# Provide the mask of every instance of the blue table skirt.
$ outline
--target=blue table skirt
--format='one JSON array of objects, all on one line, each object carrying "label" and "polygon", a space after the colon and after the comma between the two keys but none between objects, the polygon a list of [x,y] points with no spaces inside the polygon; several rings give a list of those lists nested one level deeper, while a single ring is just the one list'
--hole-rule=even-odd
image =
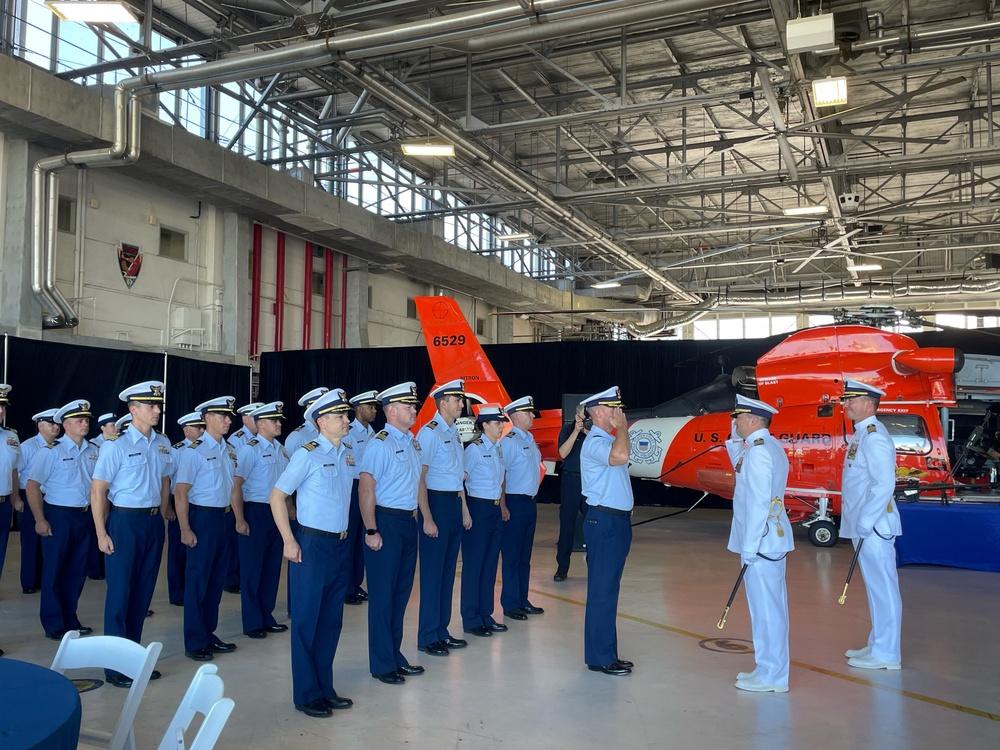
[{"label": "blue table skirt", "polygon": [[995,572],[1000,572],[1000,506],[993,504],[941,504],[920,502],[898,504],[903,534],[896,539],[897,564],[931,564]]},{"label": "blue table skirt", "polygon": [[73,683],[65,677],[44,667],[4,657],[0,659],[0,747],[4,750],[75,750],[79,739],[82,711],[79,695]]}]

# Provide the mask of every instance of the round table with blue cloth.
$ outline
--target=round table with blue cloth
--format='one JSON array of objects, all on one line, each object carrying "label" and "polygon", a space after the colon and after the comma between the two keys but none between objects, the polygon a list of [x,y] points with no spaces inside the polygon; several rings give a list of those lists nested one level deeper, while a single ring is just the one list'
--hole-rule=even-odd
[{"label": "round table with blue cloth", "polygon": [[45,667],[6,658],[0,658],[0,747],[4,750],[26,750],[37,748],[48,750],[76,750],[81,723],[81,702],[76,687],[69,679]]}]

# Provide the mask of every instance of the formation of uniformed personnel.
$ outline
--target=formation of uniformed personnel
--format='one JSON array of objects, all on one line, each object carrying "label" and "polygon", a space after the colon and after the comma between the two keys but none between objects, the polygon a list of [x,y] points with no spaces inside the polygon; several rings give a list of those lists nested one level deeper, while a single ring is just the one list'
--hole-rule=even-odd
[{"label": "formation of uniformed personnel", "polygon": [[90,441],[99,447],[106,440],[114,437],[119,433],[114,423],[118,420],[114,413],[108,412],[99,415],[96,421],[96,425],[101,432]]},{"label": "formation of uniformed personnel", "polygon": [[[319,434],[316,426],[306,417],[303,424],[293,430],[285,439],[285,448],[290,456],[306,443],[315,439]],[[298,405],[304,408],[307,412],[311,404],[330,389],[323,387],[318,387],[309,391],[298,399]]]},{"label": "formation of uniformed personnel", "polygon": [[174,491],[176,487],[176,476],[180,461],[181,452],[204,435],[205,423],[201,413],[196,411],[186,414],[177,420],[177,424],[181,426],[184,438],[171,447],[172,457],[172,467],[170,477],[170,496],[165,518],[167,522],[167,564],[168,598],[171,604],[178,606],[184,605],[185,576],[187,548],[182,542],[179,523],[177,518]]},{"label": "formation of uniformed personnel", "polygon": [[789,668],[788,632],[788,610],[785,580],[786,556],[794,547],[791,527],[783,505],[788,474],[788,459],[783,447],[768,431],[772,417],[778,411],[764,402],[738,395],[732,416],[733,431],[726,448],[734,468],[736,484],[733,500],[733,514],[728,549],[741,556],[742,563],[747,566],[744,578],[746,595],[750,612],[756,669],[752,672],[738,674],[736,688],[752,692],[787,692]]},{"label": "formation of uniformed personnel", "polygon": [[513,427],[502,440],[502,459],[505,471],[504,492],[501,507],[504,522],[501,535],[502,581],[500,603],[506,617],[516,620],[524,620],[529,615],[542,614],[544,610],[531,604],[527,597],[531,567],[531,556],[537,519],[537,508],[535,499],[541,479],[541,456],[531,432],[535,417],[535,408],[531,395],[514,400],[503,408]]},{"label": "formation of uniformed personnel", "polygon": [[369,589],[369,659],[371,675],[385,684],[403,684],[405,677],[424,673],[423,667],[409,664],[401,651],[404,615],[412,589],[417,557],[417,527],[415,515],[421,467],[420,450],[411,431],[416,419],[418,401],[415,383],[406,382],[378,393],[386,421],[385,429],[377,434],[366,448],[360,467],[359,492],[360,508],[366,532],[365,564]]},{"label": "formation of uniformed personnel", "polygon": [[235,399],[225,396],[206,401],[195,408],[205,421],[205,432],[200,439],[181,451],[174,492],[175,506],[183,544],[188,547],[186,558],[184,604],[184,633],[185,655],[196,661],[210,661],[215,653],[229,653],[237,648],[235,644],[223,642],[215,633],[218,623],[218,612],[225,580],[228,557],[227,516],[231,513],[230,501],[236,464],[236,452],[225,440],[234,413]]},{"label": "formation of uniformed personnel", "polygon": [[0,384],[0,574],[1,576],[5,559],[14,507],[14,499],[19,488],[18,471],[22,464],[22,449],[17,434],[3,426],[12,387],[6,384]]},{"label": "formation of uniformed personnel", "polygon": [[358,487],[360,472],[360,464],[367,444],[374,437],[375,432],[371,425],[377,414],[378,402],[376,390],[370,390],[351,397],[349,401],[355,412],[355,417],[350,426],[349,440],[352,446],[355,462],[352,487],[348,543],[352,551],[351,564],[350,589],[345,600],[346,604],[359,605],[367,600],[367,593],[362,586],[364,575],[364,547],[363,532],[358,495]]},{"label": "formation of uniformed personnel", "polygon": [[583,525],[587,548],[588,579],[585,615],[585,660],[590,670],[612,675],[631,674],[632,662],[619,658],[616,626],[617,608],[622,574],[632,539],[631,519],[633,496],[628,471],[630,443],[623,403],[617,386],[581,401],[594,422],[584,442],[580,456],[583,494],[587,497],[588,511]]},{"label": "formation of uniformed personnel", "polygon": [[[105,555],[107,589],[103,634],[124,637],[139,643],[141,639],[143,625],[154,591],[162,554],[165,532],[161,514],[167,507],[171,458],[169,442],[153,428],[160,422],[165,387],[160,381],[147,381],[122,390],[118,398],[127,403],[131,422],[118,437],[106,441],[101,447],[91,486],[91,509],[100,548]],[[132,680],[122,674],[107,670],[107,680],[118,687],[130,687]],[[159,672],[154,670],[152,679],[159,678]]]},{"label": "formation of uniformed personnel", "polygon": [[279,438],[282,428],[282,402],[276,401],[260,405],[248,415],[255,423],[254,430],[255,436],[239,449],[231,502],[238,534],[240,565],[241,608],[243,631],[248,637],[259,639],[273,633],[287,631],[287,625],[277,623],[273,615],[281,573],[283,543],[269,504],[270,496],[278,478],[288,465],[289,457]]},{"label": "formation of uniformed personnel", "polygon": [[42,549],[27,501],[26,488],[32,465],[38,452],[52,444],[59,438],[60,426],[53,420],[57,409],[47,409],[33,415],[32,419],[36,425],[36,435],[22,442],[21,447],[22,461],[18,476],[20,495],[20,500],[16,508],[21,537],[20,570],[20,580],[23,594],[35,594],[40,589],[42,573]]},{"label": "formation of uniformed personnel", "polygon": [[[284,556],[291,562],[289,580],[295,605],[291,634],[293,698],[296,709],[314,717],[330,716],[332,710],[350,708],[352,701],[337,695],[333,685],[333,662],[342,628],[344,601],[349,585],[351,551],[346,543],[352,476],[353,457],[349,443],[345,439],[349,430],[348,412],[350,407],[343,390],[335,388],[318,397],[306,410],[306,419],[317,425],[318,435],[293,454],[287,467],[278,478],[270,497],[270,508],[283,542]],[[296,503],[299,526],[294,535],[289,524],[285,499],[293,492],[297,493]]]},{"label": "formation of uniformed personnel", "polygon": [[483,406],[477,415],[476,426],[482,432],[479,437],[469,442],[465,448],[463,465],[466,476],[466,500],[471,519],[471,526],[465,529],[462,538],[461,614],[464,632],[481,637],[491,637],[493,633],[506,631],[508,626],[496,623],[493,618],[495,581],[499,558],[502,526],[501,503],[503,492],[504,469],[500,444],[504,423],[509,421],[499,407]]},{"label": "formation of uniformed personnel", "polygon": [[257,436],[257,425],[256,421],[253,417],[253,412],[265,405],[263,402],[253,402],[236,409],[236,414],[242,419],[242,426],[227,437],[227,441],[238,451],[245,445]]},{"label": "formation of uniformed personnel", "polygon": [[902,606],[898,583],[894,539],[903,532],[894,498],[896,465],[894,443],[886,428],[875,416],[884,390],[855,380],[846,378],[841,399],[846,417],[854,423],[854,431],[845,458],[842,479],[842,510],[840,535],[851,540],[858,551],[858,559],[864,579],[872,627],[866,645],[846,652],[849,665],[857,668],[897,670],[901,667],[900,641]]},{"label": "formation of uniformed personnel", "polygon": [[431,393],[437,408],[435,416],[417,432],[422,468],[418,496],[420,532],[419,539],[420,596],[417,640],[418,650],[432,655],[447,656],[450,649],[465,648],[466,640],[453,638],[448,630],[451,617],[454,582],[463,529],[472,526],[463,486],[464,477],[463,448],[456,423],[464,408],[464,380],[457,379],[440,386]]},{"label": "formation of uniformed personnel", "polygon": [[40,605],[40,619],[46,637],[59,641],[68,630],[76,630],[85,635],[93,632],[92,628],[81,625],[77,612],[77,605],[85,583],[87,562],[95,535],[95,528],[90,513],[91,480],[98,458],[98,448],[85,438],[90,428],[90,403],[82,399],[73,401],[56,411],[54,421],[63,428],[63,436],[35,455],[26,486],[26,490],[33,526],[41,542],[43,558]]}]

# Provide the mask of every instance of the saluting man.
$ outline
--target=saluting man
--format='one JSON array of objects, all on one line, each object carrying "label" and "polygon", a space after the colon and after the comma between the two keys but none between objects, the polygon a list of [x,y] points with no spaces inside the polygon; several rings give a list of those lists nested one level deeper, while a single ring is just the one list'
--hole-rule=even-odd
[{"label": "saluting man", "polygon": [[180,527],[176,513],[176,508],[173,494],[176,487],[176,475],[180,462],[181,452],[193,443],[201,438],[205,431],[205,422],[200,412],[190,412],[176,421],[181,426],[184,438],[171,447],[172,459],[172,470],[170,476],[170,497],[168,509],[165,515],[167,522],[167,562],[168,596],[170,603],[176,606],[183,606],[184,602],[186,555],[187,548],[181,541]]},{"label": "saluting man", "polygon": [[432,655],[447,656],[450,649],[465,648],[466,640],[452,638],[448,631],[451,616],[454,582],[463,529],[471,528],[472,521],[467,506],[463,484],[464,479],[463,448],[455,421],[463,413],[465,392],[463,379],[457,379],[440,386],[431,393],[437,407],[435,417],[418,431],[417,442],[420,447],[422,468],[418,498],[421,533],[419,538],[420,594],[417,642],[419,650]]},{"label": "saluting man", "polygon": [[2,573],[9,537],[14,506],[13,499],[19,488],[18,472],[22,464],[22,447],[15,431],[3,427],[12,386],[0,383],[0,576]]},{"label": "saluting man", "polygon": [[415,518],[420,474],[420,449],[411,431],[416,419],[418,401],[415,383],[406,382],[387,389],[378,394],[386,420],[385,429],[377,434],[365,449],[359,483],[360,508],[366,531],[365,565],[369,584],[369,655],[371,675],[385,684],[403,684],[406,676],[422,675],[424,667],[409,664],[401,652],[404,616],[412,589],[417,557],[418,532]]},{"label": "saluting man", "polygon": [[501,512],[504,472],[500,442],[504,423],[509,421],[499,407],[483,406],[477,415],[476,425],[483,433],[467,445],[464,452],[464,469],[466,473],[466,499],[472,521],[472,526],[464,531],[462,541],[461,613],[464,631],[480,637],[491,637],[494,632],[503,632],[508,629],[506,625],[496,623],[493,618],[495,582],[500,550],[502,521]]},{"label": "saluting man", "polygon": [[188,547],[186,558],[184,608],[184,635],[185,655],[196,661],[212,661],[214,653],[228,653],[237,649],[236,644],[223,642],[215,633],[218,623],[218,612],[225,580],[228,549],[226,516],[231,512],[230,503],[236,466],[236,452],[224,439],[231,424],[235,399],[229,395],[200,403],[194,410],[201,413],[206,425],[205,434],[181,452],[174,495],[182,543]]},{"label": "saluting man", "polygon": [[278,478],[288,465],[289,456],[278,439],[282,431],[283,402],[276,401],[261,405],[249,415],[255,422],[255,437],[239,449],[231,503],[236,520],[240,561],[241,607],[243,631],[248,637],[259,639],[288,629],[287,625],[277,623],[273,615],[281,573],[283,543],[269,504],[270,496]]},{"label": "saluting man", "polygon": [[[293,694],[295,708],[312,717],[329,717],[333,709],[346,709],[354,704],[350,699],[338,696],[333,685],[333,663],[342,629],[344,601],[349,585],[351,551],[347,543],[347,534],[353,459],[350,445],[345,439],[349,431],[348,404],[343,389],[335,388],[318,397],[306,410],[306,419],[316,424],[319,435],[293,454],[270,494],[271,511],[283,542],[284,555],[290,562],[289,586],[293,589],[295,615],[292,620],[291,643]],[[285,498],[297,491],[298,530],[293,534],[289,523]]]},{"label": "saluting man", "polygon": [[[139,643],[156,582],[162,554],[165,532],[161,514],[167,510],[172,459],[169,442],[153,428],[159,423],[164,396],[164,384],[158,381],[147,381],[122,390],[118,397],[127,404],[130,422],[118,437],[107,440],[101,447],[91,486],[91,506],[99,547],[104,554],[107,584],[104,625],[104,634],[124,637]],[[107,681],[118,687],[129,688],[133,680],[117,672],[106,670]],[[160,677],[155,669],[151,680]]]},{"label": "saluting man", "polygon": [[33,415],[32,419],[36,424],[37,434],[21,443],[21,463],[18,473],[20,493],[19,502],[15,503],[20,531],[21,553],[20,579],[23,593],[32,595],[40,589],[42,577],[42,551],[30,508],[27,503],[26,486],[35,457],[39,451],[54,443],[58,439],[61,427],[53,421],[57,409],[47,409]]},{"label": "saluting man", "polygon": [[738,674],[736,688],[752,692],[787,692],[789,668],[788,635],[788,611],[785,578],[785,557],[794,547],[791,527],[783,503],[788,474],[788,458],[780,443],[767,431],[777,410],[764,402],[737,394],[733,418],[732,435],[725,445],[734,468],[736,484],[733,501],[733,517],[728,549],[739,555],[746,566],[745,587],[751,620],[756,668],[753,672]]},{"label": "saluting man", "polygon": [[628,473],[630,442],[623,404],[618,387],[612,387],[581,402],[592,418],[593,426],[582,445],[580,461],[583,492],[587,499],[588,509],[584,524],[584,534],[587,547],[588,582],[585,615],[585,660],[590,670],[612,675],[626,675],[631,673],[633,663],[619,658],[616,625],[616,619],[621,579],[632,538],[631,521],[633,495]]},{"label": "saluting man", "polygon": [[254,402],[240,407],[235,412],[242,418],[242,426],[228,437],[227,441],[238,451],[257,435],[257,424],[253,417],[253,412],[266,405],[262,402]]},{"label": "saluting man", "polygon": [[865,647],[846,651],[848,665],[859,668],[897,670],[901,667],[900,643],[902,606],[898,583],[894,539],[902,533],[900,520],[894,497],[896,461],[894,443],[886,428],[875,416],[882,397],[886,395],[880,388],[847,378],[841,398],[845,416],[854,423],[854,433],[848,446],[842,476],[842,511],[840,535],[853,541],[855,547],[861,546],[858,558],[865,583],[872,627]]},{"label": "saluting man", "polygon": [[501,537],[502,572],[501,605],[506,617],[516,620],[526,620],[528,615],[542,614],[544,610],[531,604],[528,599],[532,549],[537,519],[537,508],[535,500],[541,478],[541,454],[530,431],[535,419],[535,407],[531,396],[525,396],[510,403],[504,409],[512,424],[512,428],[502,440],[502,459],[505,469],[504,493],[501,500],[501,510],[504,522]]},{"label": "saluting man", "polygon": [[90,428],[90,403],[84,400],[76,400],[55,411],[54,422],[63,426],[64,436],[36,455],[27,483],[26,491],[36,533],[41,541],[43,560],[40,609],[40,620],[47,639],[60,640],[68,630],[78,630],[83,636],[92,633],[92,628],[81,625],[76,611],[86,578],[86,563],[96,533],[90,513],[91,480],[98,458],[98,448],[85,438]]},{"label": "saluting man", "polygon": [[351,565],[351,586],[344,604],[359,605],[368,599],[367,593],[362,586],[364,575],[364,531],[361,519],[358,492],[360,472],[360,465],[366,445],[374,437],[375,432],[371,425],[377,414],[378,400],[377,391],[371,390],[358,394],[350,399],[350,403],[355,412],[355,417],[350,426],[349,440],[352,446],[354,457],[353,478],[348,533],[348,543],[352,550]]},{"label": "saluting man", "polygon": [[100,432],[91,442],[99,448],[104,441],[112,437],[115,437],[118,433],[115,423],[118,418],[111,412],[102,414],[98,417],[97,426]]}]

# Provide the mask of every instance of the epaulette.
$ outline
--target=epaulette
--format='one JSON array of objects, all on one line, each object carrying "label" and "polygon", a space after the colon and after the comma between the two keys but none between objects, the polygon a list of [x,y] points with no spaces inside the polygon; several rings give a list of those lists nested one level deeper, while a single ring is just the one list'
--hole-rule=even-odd
[{"label": "epaulette", "polygon": [[259,444],[259,439],[255,437],[249,441],[248,441],[247,445],[250,446],[254,446],[258,444]]},{"label": "epaulette", "polygon": [[342,444],[345,448],[353,450],[353,446],[349,443],[345,441],[342,441]]},{"label": "epaulette", "polygon": [[18,430],[12,427],[8,427],[10,428],[5,428],[16,435],[18,432]]},{"label": "epaulette", "polygon": [[756,438],[753,444],[756,446],[764,445],[765,442],[763,438]]},{"label": "epaulette", "polygon": [[876,425],[872,424],[868,425],[867,430],[868,434],[874,433],[878,430],[877,429]]},{"label": "epaulette", "polygon": [[202,438],[197,440],[193,441],[188,447],[193,449],[197,447],[203,442]]},{"label": "epaulette", "polygon": [[318,447],[318,441],[310,441],[301,447],[307,451],[311,451]]},{"label": "epaulette", "polygon": [[509,431],[506,435],[503,436],[506,438],[512,438],[516,437],[514,432],[513,431]]},{"label": "epaulette", "polygon": [[383,441],[387,439],[389,433],[384,430],[375,435],[375,439],[382,441]]},{"label": "epaulette", "polygon": [[436,420],[432,420],[426,425],[428,428],[432,430],[436,428],[438,424]]},{"label": "epaulette", "polygon": [[172,448],[177,449],[181,449],[185,447],[184,442],[183,440],[177,443],[173,444]]},{"label": "epaulette", "polygon": [[53,449],[55,447],[56,443],[47,443],[45,446],[45,448],[49,449]]},{"label": "epaulette", "polygon": [[304,423],[303,425],[300,425],[293,430],[293,432],[296,432],[301,430],[305,427]]},{"label": "epaulette", "polygon": [[105,439],[106,442],[111,442],[116,440],[120,438],[122,436],[119,434]]},{"label": "epaulette", "polygon": [[244,433],[244,429],[241,429],[234,433],[234,437],[242,438]]},{"label": "epaulette", "polygon": [[482,438],[477,438],[472,441],[473,444],[477,445],[481,445],[484,443],[483,442]]}]

